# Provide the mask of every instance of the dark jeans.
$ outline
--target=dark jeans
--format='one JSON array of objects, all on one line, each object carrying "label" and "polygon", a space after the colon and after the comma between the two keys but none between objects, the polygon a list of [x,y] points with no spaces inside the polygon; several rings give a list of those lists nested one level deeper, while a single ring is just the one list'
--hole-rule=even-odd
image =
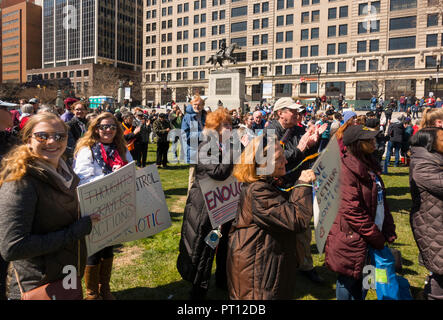
[{"label": "dark jeans", "polygon": [[169,141],[165,141],[167,142],[157,142],[157,153],[156,164],[166,166],[168,161],[167,160],[167,155],[169,147]]},{"label": "dark jeans", "polygon": [[9,262],[5,261],[0,255],[0,300],[6,300],[6,283],[7,273]]},{"label": "dark jeans", "polygon": [[393,142],[389,141],[388,144],[385,161],[383,171],[383,173],[387,173],[387,168],[389,164],[391,156],[392,150],[393,148],[395,152],[395,159],[394,166],[397,167],[398,167],[399,163],[400,153],[402,145],[402,143],[398,142]]},{"label": "dark jeans", "polygon": [[426,300],[443,300],[443,275],[439,275],[434,273],[430,275],[429,275],[426,280],[426,284],[424,288],[424,296]]},{"label": "dark jeans", "polygon": [[336,287],[336,300],[364,300],[367,294],[367,290],[363,288],[363,278],[358,279],[340,274],[339,274],[337,278]]},{"label": "dark jeans", "polygon": [[94,254],[87,259],[87,265],[91,266],[95,266],[100,264],[101,259],[106,259],[111,258],[114,256],[113,251],[113,246],[111,246],[103,249]]}]

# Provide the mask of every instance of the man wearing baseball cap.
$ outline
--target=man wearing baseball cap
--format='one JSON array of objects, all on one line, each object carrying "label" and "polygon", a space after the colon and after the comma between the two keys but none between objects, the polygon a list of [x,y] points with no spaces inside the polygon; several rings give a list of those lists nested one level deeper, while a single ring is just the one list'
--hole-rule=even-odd
[{"label": "man wearing baseball cap", "polygon": [[29,104],[32,104],[34,108],[34,114],[36,114],[39,108],[39,99],[35,98],[33,98],[29,100]]},{"label": "man wearing baseball cap", "polygon": [[65,122],[69,122],[74,116],[74,115],[71,111],[71,107],[75,101],[76,102],[79,101],[78,99],[69,97],[64,100],[65,109],[66,109],[65,113],[61,116],[61,119]]},{"label": "man wearing baseball cap", "polygon": [[[291,97],[286,97],[278,99],[274,105],[275,120],[272,120],[266,129],[269,134],[269,130],[273,129],[284,150],[285,157],[287,161],[286,170],[288,172],[297,166],[307,156],[313,154],[317,151],[319,138],[318,132],[307,132],[301,123],[305,110],[304,106],[296,102]],[[310,246],[312,235],[309,227],[307,231],[297,235],[297,240],[303,249],[304,257],[300,257],[303,261],[299,268],[302,274],[309,278],[312,282],[320,283],[324,281],[317,273],[314,269]],[[283,182],[285,188],[292,187],[300,175],[302,170],[308,169],[311,164],[307,162],[301,166],[298,170],[286,175]]]}]

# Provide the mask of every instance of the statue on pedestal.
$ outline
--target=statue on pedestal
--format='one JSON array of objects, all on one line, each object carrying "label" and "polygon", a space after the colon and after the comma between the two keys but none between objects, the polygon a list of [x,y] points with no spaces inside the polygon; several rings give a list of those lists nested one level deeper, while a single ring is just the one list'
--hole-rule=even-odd
[{"label": "statue on pedestal", "polygon": [[211,56],[206,62],[208,63],[212,63],[215,68],[217,64],[218,63],[222,68],[223,66],[223,62],[227,60],[235,64],[237,62],[236,58],[232,56],[233,51],[240,48],[238,44],[236,43],[231,43],[229,47],[226,47],[226,43],[227,42],[223,41],[220,46],[220,48],[217,53]]}]

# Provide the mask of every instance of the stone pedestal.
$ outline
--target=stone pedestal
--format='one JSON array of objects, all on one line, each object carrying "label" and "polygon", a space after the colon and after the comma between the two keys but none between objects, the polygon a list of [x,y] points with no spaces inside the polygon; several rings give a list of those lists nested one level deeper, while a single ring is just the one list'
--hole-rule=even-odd
[{"label": "stone pedestal", "polygon": [[245,74],[236,69],[231,70],[229,69],[219,69],[221,70],[212,71],[209,76],[209,93],[205,105],[209,107],[213,110],[217,109],[219,100],[223,103],[223,106],[230,110],[239,108],[243,111],[245,99]]}]

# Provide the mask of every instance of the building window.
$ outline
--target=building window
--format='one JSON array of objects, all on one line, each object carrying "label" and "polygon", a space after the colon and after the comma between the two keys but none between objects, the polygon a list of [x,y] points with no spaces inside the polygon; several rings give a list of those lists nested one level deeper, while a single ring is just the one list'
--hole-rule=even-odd
[{"label": "building window", "polygon": [[368,33],[367,32],[367,21],[363,21],[365,22],[359,22],[358,25],[358,34]]},{"label": "building window", "polygon": [[348,6],[342,6],[341,8],[340,6],[339,13],[339,17],[342,18],[348,17]]},{"label": "building window", "polygon": [[428,34],[426,37],[426,47],[437,47],[438,45],[438,34]]},{"label": "building window", "polygon": [[261,53],[261,60],[267,60],[268,58],[268,50],[262,50]]},{"label": "building window", "polygon": [[437,65],[436,60],[436,56],[426,56],[425,65],[426,68],[436,68]]},{"label": "building window", "polygon": [[285,68],[285,75],[292,75],[292,65],[286,65]]},{"label": "building window", "polygon": [[328,26],[328,37],[336,37],[336,26]]},{"label": "building window", "polygon": [[308,46],[303,46],[301,47],[300,48],[300,57],[308,57]]},{"label": "building window", "polygon": [[292,47],[290,48],[285,48],[285,58],[287,59],[291,59],[293,56],[293,49]]},{"label": "building window", "polygon": [[369,71],[377,71],[378,69],[378,59],[372,59],[374,60],[369,60]]},{"label": "building window", "polygon": [[247,14],[248,7],[243,5],[243,7],[239,7],[233,8],[231,10],[231,17],[235,17],[248,15]]},{"label": "building window", "polygon": [[247,29],[247,23],[245,20],[244,22],[232,23],[231,26],[231,33],[234,32],[246,31]]},{"label": "building window", "polygon": [[436,26],[438,25],[438,22],[439,14],[428,14],[427,19],[427,27]]},{"label": "building window", "polygon": [[336,44],[334,43],[332,44],[328,44],[327,47],[327,55],[335,55],[336,53]]},{"label": "building window", "polygon": [[327,73],[335,73],[335,62],[328,62],[327,65]]},{"label": "building window", "polygon": [[283,59],[283,50],[281,47],[280,49],[276,49],[276,59]]},{"label": "building window", "polygon": [[309,29],[302,29],[301,32],[301,40],[308,40],[309,38]]},{"label": "building window", "polygon": [[285,35],[285,40],[286,42],[290,42],[293,41],[293,31],[287,31]]},{"label": "building window", "polygon": [[408,9],[417,7],[417,0],[390,0],[390,10],[392,11]]},{"label": "building window", "polygon": [[338,54],[347,54],[347,43],[339,43],[338,46]]},{"label": "building window", "polygon": [[329,8],[328,11],[328,17],[329,21],[331,19],[336,19],[337,15],[337,8]]},{"label": "building window", "polygon": [[275,69],[275,75],[282,75],[283,73],[283,71],[282,66],[276,66]]},{"label": "building window", "polygon": [[312,28],[311,31],[311,39],[318,39],[319,37],[319,28]]},{"label": "building window", "polygon": [[294,21],[294,15],[292,14],[288,14],[290,15],[286,15],[286,25],[293,25]]},{"label": "building window", "polygon": [[403,29],[416,28],[416,23],[417,19],[416,16],[407,16],[409,17],[394,18],[390,19],[390,25],[389,30],[399,30]]},{"label": "building window", "polygon": [[259,42],[260,37],[259,39],[260,36],[258,35],[254,35],[252,39],[253,41],[253,45],[257,45],[261,44]]},{"label": "building window", "polygon": [[283,26],[284,24],[284,17],[282,14],[281,16],[277,16],[277,26]]},{"label": "building window", "polygon": [[314,11],[312,11],[311,20],[311,22],[319,22],[320,11],[318,10]]},{"label": "building window", "polygon": [[255,61],[259,60],[259,51],[253,51],[252,54],[252,61]]},{"label": "building window", "polygon": [[339,28],[339,36],[346,36],[348,33],[348,25],[346,24],[344,25],[340,25]]},{"label": "building window", "polygon": [[339,73],[343,73],[346,72],[346,62],[338,62],[338,68],[337,68]]},{"label": "building window", "polygon": [[300,67],[300,72],[301,76],[303,74],[307,74],[308,72],[308,65],[306,64],[301,64]]},{"label": "building window", "polygon": [[375,52],[379,51],[379,41],[378,39],[376,40],[370,40],[370,44],[369,51],[371,52]]},{"label": "building window", "polygon": [[416,47],[416,37],[414,36],[409,36],[411,37],[407,37],[391,38],[389,40],[389,50],[397,50],[408,49],[412,49]]},{"label": "building window", "polygon": [[367,41],[358,41],[357,44],[357,53],[366,52],[367,50]]},{"label": "building window", "polygon": [[259,19],[255,19],[254,21],[253,19],[253,30],[256,30],[260,28],[260,21]]},{"label": "building window", "polygon": [[283,32],[277,32],[276,37],[276,42],[278,42],[276,43],[283,42]]},{"label": "building window", "polygon": [[366,60],[358,60],[357,63],[357,72],[362,71],[366,71]]},{"label": "building window", "polygon": [[301,15],[301,23],[308,23],[309,21],[309,12],[302,12]]},{"label": "building window", "polygon": [[310,66],[310,74],[316,74],[318,66],[318,63],[311,63]]},{"label": "building window", "polygon": [[410,69],[414,69],[415,67],[415,58],[413,57],[409,57],[405,58],[392,58],[388,59],[388,70],[393,70]]}]

